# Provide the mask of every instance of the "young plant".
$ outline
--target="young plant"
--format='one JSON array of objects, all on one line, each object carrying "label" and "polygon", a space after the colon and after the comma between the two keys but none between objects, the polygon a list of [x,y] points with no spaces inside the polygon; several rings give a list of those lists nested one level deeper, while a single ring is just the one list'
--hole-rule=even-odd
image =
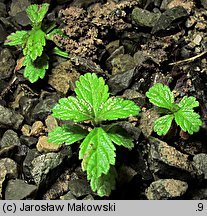
[{"label": "young plant", "polygon": [[116,170],[114,169],[116,155],[115,150],[115,144],[130,149],[134,146],[132,138],[127,134],[125,130],[120,127],[116,124],[106,125],[102,125],[103,121],[110,120],[116,120],[121,118],[125,118],[138,115],[140,108],[132,101],[116,97],[109,98],[108,86],[105,83],[102,77],[98,78],[96,74],[87,73],[81,76],[78,82],[77,80],[75,89],[76,97],[69,96],[69,97],[60,99],[58,104],[52,110],[53,116],[62,120],[71,120],[75,122],[79,122],[90,121],[92,126],[90,132],[77,124],[69,125],[64,125],[57,127],[51,132],[48,135],[48,141],[56,144],[60,144],[64,143],[68,145],[72,144],[80,140],[84,139],[80,146],[79,159],[82,159],[82,169],[87,172],[87,178],[90,182],[92,190],[97,192],[98,196],[108,196],[115,187]]},{"label": "young plant", "polygon": [[150,102],[157,106],[168,110],[168,114],[165,115],[161,117],[156,120],[154,126],[154,130],[159,136],[164,135],[166,135],[170,128],[173,120],[174,119],[177,125],[179,125],[182,130],[189,133],[189,134],[193,134],[194,132],[198,132],[201,125],[202,125],[202,121],[200,119],[200,115],[195,112],[194,112],[193,108],[199,106],[199,102],[197,101],[195,97],[191,96],[190,97],[184,96],[181,101],[177,104],[174,103],[174,96],[173,92],[170,91],[169,87],[160,83],[156,84],[150,88],[148,92],[146,92],[146,96],[148,97]]},{"label": "young plant", "polygon": [[[41,5],[34,4],[29,6],[26,10],[28,16],[31,22],[32,28],[30,31],[26,31],[22,30],[21,31],[17,31],[8,36],[4,44],[12,46],[21,45],[23,51],[24,59],[22,65],[25,66],[24,72],[24,76],[28,78],[30,82],[35,83],[39,78],[44,79],[45,73],[49,66],[48,61],[48,56],[43,52],[46,44],[46,39],[52,40],[53,35],[59,33],[57,34],[62,34],[61,29],[54,29],[55,27],[54,23],[48,27],[50,28],[45,29],[45,27],[42,23],[43,19],[49,8],[49,4],[45,3]],[[52,53],[58,54],[64,57],[68,57],[68,53],[61,51],[57,46]]]}]

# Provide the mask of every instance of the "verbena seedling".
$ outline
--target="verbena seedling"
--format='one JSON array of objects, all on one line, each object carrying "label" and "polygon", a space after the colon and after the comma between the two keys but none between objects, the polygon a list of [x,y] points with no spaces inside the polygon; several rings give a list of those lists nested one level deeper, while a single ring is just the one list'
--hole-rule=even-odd
[{"label": "verbena seedling", "polygon": [[115,187],[116,170],[114,169],[116,153],[114,144],[121,145],[131,150],[134,145],[132,138],[127,134],[125,130],[120,127],[116,124],[104,125],[101,123],[106,120],[115,120],[138,115],[140,108],[132,101],[116,97],[109,98],[108,86],[105,83],[102,77],[98,78],[96,74],[87,73],[81,76],[78,82],[77,80],[75,89],[76,97],[69,96],[69,97],[60,99],[58,104],[52,110],[53,116],[62,120],[72,120],[75,122],[79,122],[90,121],[93,127],[93,129],[89,132],[77,124],[71,125],[63,125],[56,128],[48,134],[48,141],[56,144],[60,144],[64,143],[68,145],[72,144],[80,140],[84,139],[80,146],[79,159],[82,159],[82,169],[87,172],[87,178],[90,182],[92,190],[97,192],[98,196],[108,196]]},{"label": "verbena seedling", "polygon": [[199,102],[197,101],[195,97],[191,96],[190,97],[184,96],[181,101],[177,104],[174,103],[174,95],[171,91],[169,87],[160,83],[156,84],[150,88],[148,92],[146,92],[146,96],[148,97],[150,102],[159,107],[162,108],[169,110],[169,114],[165,115],[161,117],[156,120],[154,126],[154,130],[159,136],[164,135],[166,135],[170,128],[173,120],[174,119],[177,125],[179,125],[183,131],[190,133],[188,134],[193,134],[194,132],[198,132],[201,125],[202,125],[202,121],[200,120],[200,116],[198,113],[194,112],[193,108],[199,106]]},{"label": "verbena seedling", "polygon": [[[32,28],[30,31],[26,31],[22,30],[21,31],[17,31],[8,36],[4,44],[12,46],[21,45],[23,52],[24,58],[22,66],[25,66],[24,72],[24,76],[28,78],[30,82],[35,83],[39,78],[44,79],[45,73],[49,66],[48,61],[48,57],[43,51],[46,44],[46,39],[51,40],[54,34],[63,34],[61,30],[56,28],[54,24],[50,25],[49,28],[45,29],[42,22],[49,8],[49,4],[45,3],[41,5],[34,4],[29,6],[26,10],[28,16],[31,22]],[[68,53],[61,51],[57,46],[52,53],[60,55],[64,57],[68,57]]]}]

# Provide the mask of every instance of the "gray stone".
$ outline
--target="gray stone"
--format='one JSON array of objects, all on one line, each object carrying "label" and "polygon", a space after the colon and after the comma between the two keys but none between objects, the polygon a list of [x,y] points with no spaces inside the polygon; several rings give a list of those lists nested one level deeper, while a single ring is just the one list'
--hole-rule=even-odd
[{"label": "gray stone", "polygon": [[141,112],[141,117],[139,127],[146,138],[147,137],[148,137],[153,133],[154,129],[154,124],[155,120],[159,118],[159,115],[155,109],[151,109]]},{"label": "gray stone", "polygon": [[0,2],[0,17],[6,17],[7,16],[6,5],[4,3]]},{"label": "gray stone", "polygon": [[14,179],[16,180],[10,180],[7,185],[5,193],[5,199],[8,200],[18,200],[29,199],[34,199],[36,194],[37,188],[37,186],[29,184],[27,184],[24,180],[18,179]]},{"label": "gray stone", "polygon": [[190,194],[192,198],[190,199],[195,200],[207,200],[207,188],[196,188],[190,191],[192,191]]},{"label": "gray stone", "polygon": [[28,97],[24,96],[20,98],[20,110],[21,114],[25,117],[25,120],[29,125],[33,123],[32,122],[33,118],[32,120],[31,117],[32,111],[37,104],[38,104],[39,100],[40,99],[34,98],[30,98]]},{"label": "gray stone", "polygon": [[13,146],[20,146],[21,144],[17,133],[12,130],[7,130],[4,134],[0,142],[0,146],[1,148]]},{"label": "gray stone", "polygon": [[56,95],[51,95],[48,97],[44,99],[40,99],[40,102],[36,105],[32,111],[32,112],[31,116],[32,120],[44,120],[50,113],[51,115],[52,109],[58,101],[59,97],[55,94]]},{"label": "gray stone", "polygon": [[26,13],[26,11],[22,11],[18,13],[14,16],[14,19],[18,24],[22,26],[26,26],[30,24],[30,21]]},{"label": "gray stone", "polygon": [[149,167],[151,171],[155,176],[169,178],[174,178],[182,180],[188,180],[195,176],[195,172],[193,167],[191,161],[188,160],[188,155],[182,153],[175,148],[162,141],[158,139],[153,137],[148,137],[150,145],[148,159]]},{"label": "gray stone", "polygon": [[135,23],[140,26],[151,27],[153,27],[159,18],[160,17],[160,13],[154,13],[147,10],[143,9],[136,7],[138,8],[133,9],[132,14],[132,18]]},{"label": "gray stone", "polygon": [[94,200],[93,196],[90,194],[85,197],[84,198],[83,200]]},{"label": "gray stone", "polygon": [[72,156],[72,152],[70,147],[68,145],[59,152],[57,153],[38,154],[37,151],[31,150],[29,150],[27,155],[23,163],[23,169],[26,180],[27,179],[33,180],[35,183],[40,189],[44,188],[44,190],[49,188],[50,185],[54,183],[54,182],[59,176],[61,172],[62,171],[61,166],[64,161]]},{"label": "gray stone", "polygon": [[131,83],[133,79],[134,73],[134,69],[130,69],[132,70],[126,71],[126,72],[121,74],[117,74],[113,76],[109,77],[111,78],[109,79],[107,84],[109,85],[111,92],[112,95],[114,95],[121,91],[126,90],[124,89],[128,88]]},{"label": "gray stone", "polygon": [[195,155],[193,158],[193,164],[197,171],[198,175],[203,175],[205,180],[206,178],[207,180],[207,154],[202,153]]},{"label": "gray stone", "polygon": [[183,18],[187,17],[188,15],[187,11],[182,7],[180,6],[178,6],[167,10],[163,13],[162,13],[160,17],[153,27],[151,33],[154,34],[160,31],[164,31],[168,30],[177,26],[176,23],[176,21],[181,19],[184,20]]},{"label": "gray stone", "polygon": [[87,181],[88,180],[81,179],[77,179],[75,180],[71,180],[69,183],[69,188],[71,192],[74,196],[78,198],[79,197],[87,195],[91,193],[92,192],[89,184]]},{"label": "gray stone", "polygon": [[1,64],[0,71],[0,77],[1,81],[3,79],[9,78],[13,72],[14,69],[16,64],[15,60],[12,55],[10,51],[8,51],[10,50],[6,48],[2,50],[0,54],[0,66]]},{"label": "gray stone", "polygon": [[31,176],[31,171],[33,167],[32,166],[32,162],[36,156],[37,157],[41,155],[40,154],[39,151],[38,153],[36,149],[29,149],[25,158],[23,162],[23,173],[26,180],[34,181],[32,175]]},{"label": "gray stone", "polygon": [[[141,130],[137,127],[135,126],[131,123],[127,121],[122,121],[118,124],[126,131],[126,135],[130,135],[134,140],[138,140],[141,133]],[[124,131],[121,133],[124,134]]]},{"label": "gray stone", "polygon": [[70,192],[72,191],[70,191],[64,195],[59,198],[62,200],[77,200],[75,196]]},{"label": "gray stone", "polygon": [[112,75],[121,74],[134,68],[135,66],[135,65],[133,57],[128,54],[121,54],[111,60],[112,68]]},{"label": "gray stone", "polygon": [[207,8],[207,1],[205,0],[200,0],[201,3],[206,10]]},{"label": "gray stone", "polygon": [[27,7],[31,4],[29,0],[12,0],[12,2],[10,8],[9,14],[10,16],[14,16],[18,13],[23,11],[26,10]]},{"label": "gray stone", "polygon": [[0,155],[5,157],[5,156],[7,157],[11,154],[9,153],[14,153],[16,148],[21,145],[19,138],[17,134],[17,133],[12,130],[7,130],[4,134],[0,142]]},{"label": "gray stone", "polygon": [[4,42],[5,41],[8,34],[7,33],[3,26],[0,24],[0,43]]},{"label": "gray stone", "polygon": [[147,188],[145,192],[148,200],[163,200],[175,198],[182,196],[186,192],[188,188],[188,184],[186,182],[178,180],[172,179],[161,179],[151,183],[149,187]]},{"label": "gray stone", "polygon": [[16,162],[9,158],[5,158],[0,160],[0,199],[2,199],[2,193],[3,185],[6,179],[7,180],[14,178],[17,178],[18,174],[17,166]]},{"label": "gray stone", "polygon": [[137,173],[136,171],[129,166],[125,165],[123,165],[119,168],[118,173],[118,181],[119,185],[122,185],[126,183],[129,183]]},{"label": "gray stone", "polygon": [[146,96],[133,89],[126,89],[123,94],[122,97],[128,99],[133,100],[138,106],[143,107],[145,105],[146,101],[145,102]]},{"label": "gray stone", "polygon": [[35,147],[37,142],[38,142],[38,139],[35,137],[30,137],[22,135],[21,137],[20,135],[20,142],[30,148],[34,148]]},{"label": "gray stone", "polygon": [[12,129],[11,128],[16,130],[20,129],[20,127],[24,119],[24,117],[18,113],[10,109],[4,107],[0,105],[0,128],[8,128]]}]

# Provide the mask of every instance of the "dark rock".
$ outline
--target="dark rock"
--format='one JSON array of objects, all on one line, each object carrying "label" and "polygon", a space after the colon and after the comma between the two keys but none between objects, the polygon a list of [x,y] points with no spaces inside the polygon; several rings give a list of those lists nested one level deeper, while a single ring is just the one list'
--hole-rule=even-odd
[{"label": "dark rock", "polygon": [[10,109],[4,107],[0,105],[0,128],[8,128],[18,130],[20,127],[24,119],[24,117],[18,113]]},{"label": "dark rock", "polygon": [[0,147],[2,148],[14,146],[20,146],[21,144],[17,133],[12,130],[7,130],[4,134],[0,142]]},{"label": "dark rock", "polygon": [[104,74],[104,72],[100,66],[91,60],[89,59],[78,56],[75,56],[70,59],[73,64],[78,68],[78,71],[81,71],[85,73],[86,71],[91,73]]},{"label": "dark rock", "polygon": [[196,169],[197,169],[198,175],[203,175],[203,176],[206,181],[207,177],[207,154],[201,153],[196,155],[193,158],[193,164]]},{"label": "dark rock", "polygon": [[170,178],[174,178],[182,180],[188,180],[194,178],[195,178],[195,171],[192,165],[191,161],[188,160],[188,155],[182,153],[174,148],[174,147],[170,146],[165,142],[153,137],[149,137],[150,146],[148,158],[149,167],[150,169],[153,174],[161,177]]},{"label": "dark rock", "polygon": [[70,168],[68,169],[67,169],[62,173],[61,174],[50,188],[43,194],[42,199],[45,200],[50,200],[59,199],[65,198],[61,197],[61,196],[69,191],[69,181],[71,181],[71,172]]},{"label": "dark rock", "polygon": [[30,137],[22,135],[21,137],[20,135],[20,139],[21,143],[25,145],[30,148],[34,148],[36,145],[38,141],[39,140],[35,137]]},{"label": "dark rock", "polygon": [[91,193],[92,192],[89,184],[87,181],[88,180],[81,179],[77,179],[75,180],[71,180],[69,183],[69,188],[71,192],[74,196],[78,198],[79,197],[87,195]]},{"label": "dark rock", "polygon": [[133,57],[128,54],[121,54],[112,59],[111,63],[112,65],[112,75],[121,74],[131,70],[135,67],[135,63]]},{"label": "dark rock", "polygon": [[156,181],[151,183],[151,184],[146,190],[146,195],[149,200],[163,200],[175,198],[182,196],[186,192],[188,188],[188,184],[186,182],[178,180],[172,179],[161,179]]},{"label": "dark rock", "polygon": [[0,199],[2,199],[2,193],[3,185],[6,179],[7,180],[14,178],[17,178],[18,174],[17,166],[16,162],[9,158],[5,158],[0,160]]},{"label": "dark rock", "polygon": [[20,101],[19,105],[20,103],[20,110],[21,114],[25,117],[25,121],[29,124],[32,124],[31,114],[33,109],[34,109],[34,107],[38,104],[39,100],[40,99],[35,98],[31,98],[24,96],[22,97],[21,97]]},{"label": "dark rock", "polygon": [[181,20],[183,21],[185,17],[189,16],[188,15],[187,11],[182,7],[180,6],[178,6],[167,10],[163,13],[162,13],[160,17],[153,27],[151,33],[153,34],[157,33],[161,31],[165,31],[177,26],[178,25],[178,21]]},{"label": "dark rock", "polygon": [[118,173],[118,181],[119,185],[122,185],[126,183],[129,183],[137,173],[134,169],[129,166],[125,165],[123,165],[119,168]]},{"label": "dark rock", "polygon": [[154,129],[154,124],[155,120],[159,118],[159,115],[155,109],[149,109],[147,110],[142,112],[141,115],[140,123],[139,127],[144,135],[145,137],[149,137],[153,133]]},{"label": "dark rock", "polygon": [[30,24],[30,21],[26,13],[26,11],[22,11],[18,13],[14,16],[14,19],[18,24],[22,26],[26,26]]},{"label": "dark rock", "polygon": [[34,199],[37,191],[37,186],[29,184],[27,184],[24,180],[18,179],[14,179],[16,180],[10,180],[7,185],[6,187],[5,194],[5,199],[8,200],[17,200],[30,199]]},{"label": "dark rock", "polygon": [[207,188],[200,188],[202,189],[197,188],[193,190],[192,190],[191,194],[190,192],[191,198],[193,200],[207,200]]},{"label": "dark rock", "polygon": [[93,196],[90,194],[85,197],[84,198],[83,200],[94,200]]},{"label": "dark rock", "polygon": [[200,0],[201,3],[204,8],[207,9],[207,1],[205,0]]},{"label": "dark rock", "polygon": [[10,8],[9,14],[10,16],[14,16],[18,13],[23,11],[27,9],[26,8],[32,3],[28,0],[12,0],[12,2]]},{"label": "dark rock", "polygon": [[132,12],[132,19],[137,25],[142,26],[149,27],[153,27],[159,18],[160,17],[160,13],[154,13],[147,10],[143,9],[136,7],[138,8],[134,8]]},{"label": "dark rock", "polygon": [[7,16],[6,5],[4,3],[0,2],[0,17],[6,17]]},{"label": "dark rock", "polygon": [[152,181],[154,179],[153,176],[152,172],[150,171],[149,166],[147,159],[148,154],[149,150],[149,144],[145,141],[147,140],[143,140],[136,146],[137,148],[137,153],[135,157],[136,157],[135,161],[136,161],[133,165],[132,163],[132,167],[137,173],[137,174],[141,176],[142,180],[147,181]]},{"label": "dark rock", "polygon": [[110,79],[109,79],[107,84],[109,85],[112,96],[113,95],[117,94],[117,93],[122,91],[129,87],[129,86],[131,83],[133,79],[134,73],[134,69],[130,69],[132,70],[126,71],[126,72],[121,74],[117,74],[113,76],[112,75]]},{"label": "dark rock", "polygon": [[144,100],[146,99],[145,95],[144,95],[133,89],[126,89],[123,94],[122,97],[128,99],[133,100],[138,106],[143,107],[146,101]]},{"label": "dark rock", "polygon": [[40,99],[40,102],[36,105],[32,111],[31,118],[33,120],[44,120],[50,113],[51,115],[52,109],[54,106],[58,101],[59,97],[55,94],[53,95],[52,95],[44,99]]},{"label": "dark rock", "polygon": [[77,200],[75,196],[73,195],[71,191],[70,191],[64,195],[59,198],[62,200]]},{"label": "dark rock", "polygon": [[0,54],[0,66],[1,64],[0,71],[0,79],[5,79],[10,77],[13,72],[14,68],[16,63],[9,49],[6,48],[2,50]]},{"label": "dark rock", "polygon": [[135,127],[132,123],[125,121],[123,121],[119,123],[120,126],[126,130],[127,134],[131,134],[130,135],[133,139],[138,140],[141,133],[141,130],[137,127]]},{"label": "dark rock", "polygon": [[66,158],[70,158],[72,155],[71,149],[67,148],[65,151],[64,148],[61,152],[55,153],[49,153],[40,155],[39,156],[37,152],[33,150],[29,150],[23,164],[23,169],[25,176],[28,180],[29,179],[33,180],[38,187],[45,190],[59,177],[61,170],[61,166],[63,162]]},{"label": "dark rock", "polygon": [[7,157],[9,157],[10,153],[14,153],[18,146],[19,148],[21,144],[18,136],[17,133],[12,130],[7,130],[4,134],[0,142],[0,154],[2,158],[2,156]]}]

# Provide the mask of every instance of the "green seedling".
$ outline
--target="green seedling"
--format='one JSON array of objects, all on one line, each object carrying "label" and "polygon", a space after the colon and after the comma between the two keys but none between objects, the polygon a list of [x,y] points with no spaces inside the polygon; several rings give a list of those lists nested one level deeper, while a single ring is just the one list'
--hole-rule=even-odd
[{"label": "green seedling", "polygon": [[[20,30],[22,31],[17,31],[8,36],[4,44],[12,46],[20,45],[23,50],[24,59],[22,65],[25,66],[24,72],[24,76],[28,78],[30,82],[35,83],[39,78],[44,79],[45,73],[49,66],[48,62],[49,58],[44,52],[44,48],[46,45],[46,39],[51,40],[55,34],[64,34],[61,30],[56,28],[55,24],[53,23],[46,28],[42,23],[45,16],[49,8],[49,4],[45,3],[41,5],[34,4],[27,7],[26,12],[31,22],[32,29],[29,31]],[[60,55],[64,57],[68,57],[68,53],[61,50],[56,46],[52,53]]]},{"label": "green seedling", "polygon": [[173,120],[174,119],[177,125],[179,125],[182,130],[192,135],[194,132],[198,132],[201,125],[202,125],[202,121],[200,120],[200,116],[198,113],[194,112],[193,108],[199,106],[199,102],[197,101],[195,97],[191,96],[190,97],[184,96],[180,102],[176,104],[175,102],[174,104],[174,95],[171,91],[169,87],[160,83],[156,84],[150,88],[148,92],[146,92],[146,95],[149,99],[149,101],[159,108],[162,108],[168,111],[168,114],[165,115],[161,117],[156,120],[154,126],[154,130],[159,136],[164,135],[166,135],[170,128]]},{"label": "green seedling", "polygon": [[[52,143],[59,144],[65,143],[67,146],[80,140],[84,139],[80,146],[79,159],[82,159],[82,169],[87,172],[87,178],[90,182],[92,190],[100,196],[108,196],[115,187],[116,177],[116,171],[114,167],[116,154],[115,151],[115,145],[123,146],[129,149],[132,149],[134,145],[133,140],[126,132],[125,130],[116,124],[107,125],[103,125],[103,121],[120,119],[138,115],[140,108],[132,101],[116,97],[109,98],[108,86],[105,83],[102,77],[98,78],[96,74],[87,73],[81,76],[80,77],[79,81],[76,81],[76,85],[75,92],[77,96],[75,97],[70,96],[66,98],[61,98],[52,110],[53,114],[53,117],[63,120],[70,120],[74,121],[74,125],[69,125],[63,124],[62,126],[56,127],[53,131],[48,134],[48,141]],[[91,122],[92,129],[89,131],[78,124],[78,122]]]}]

